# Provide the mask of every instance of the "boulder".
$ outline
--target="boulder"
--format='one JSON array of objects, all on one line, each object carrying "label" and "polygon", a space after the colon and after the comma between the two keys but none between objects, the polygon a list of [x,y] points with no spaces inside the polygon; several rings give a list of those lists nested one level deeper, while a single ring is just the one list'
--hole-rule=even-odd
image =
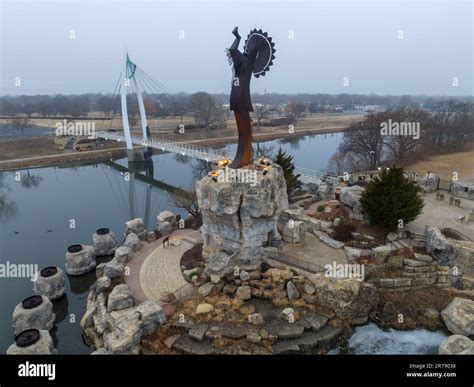
[{"label": "boulder", "polygon": [[383,246],[379,246],[372,249],[372,258],[375,263],[380,265],[385,263],[385,261],[389,254],[391,253],[392,249],[390,245],[381,245]]},{"label": "boulder", "polygon": [[212,291],[214,289],[214,285],[212,282],[208,282],[202,285],[198,288],[198,292],[201,296],[205,297],[209,295]]},{"label": "boulder", "polygon": [[214,309],[213,305],[205,303],[202,303],[197,306],[195,314],[204,314],[212,312]]},{"label": "boulder", "polygon": [[239,278],[243,281],[249,281],[251,279],[250,274],[246,271],[241,271],[239,275]]},{"label": "boulder", "polygon": [[128,313],[126,313],[116,322],[113,330],[109,333],[104,334],[104,347],[110,352],[116,354],[139,354],[139,344],[143,332],[141,328],[140,315],[133,310]]},{"label": "boulder", "polygon": [[111,284],[111,279],[105,276],[98,278],[95,284],[95,290],[96,294],[100,293],[109,288]]},{"label": "boulder", "polygon": [[134,255],[134,254],[131,248],[127,246],[121,246],[116,249],[115,253],[114,258],[118,263],[125,264],[129,262],[133,259]]},{"label": "boulder", "polygon": [[305,293],[312,295],[313,294],[316,292],[316,288],[315,287],[311,282],[307,281],[304,284],[304,289]]},{"label": "boulder", "polygon": [[441,313],[442,318],[445,323],[448,330],[454,334],[459,335],[469,336],[474,334],[474,301],[462,298],[456,297],[451,302]]},{"label": "boulder", "polygon": [[176,215],[173,212],[167,210],[160,212],[160,213],[157,217],[157,224],[164,223],[162,222],[167,222],[174,226],[177,224],[177,219]]},{"label": "boulder", "polygon": [[305,239],[305,236],[307,228],[306,223],[299,221],[295,221],[291,220],[284,226],[282,236],[284,241],[290,243],[294,244],[299,243],[304,243]]},{"label": "boulder", "polygon": [[463,198],[471,200],[474,200],[474,184],[472,183],[461,182],[457,181],[458,182],[453,182],[451,187],[452,191],[451,191],[453,195]]},{"label": "boulder", "polygon": [[164,309],[158,304],[150,300],[147,300],[134,308],[134,310],[139,316],[141,323],[141,328],[144,335],[150,334],[156,330],[159,327],[165,323],[166,319],[166,315]]},{"label": "boulder", "polygon": [[425,192],[427,193],[436,191],[438,188],[439,178],[436,174],[430,173],[428,173],[421,177],[417,177],[416,182],[419,187]]},{"label": "boulder", "polygon": [[80,245],[82,250],[75,252],[71,252],[67,251],[65,256],[66,262],[66,273],[72,276],[76,276],[84,274],[92,270],[96,267],[96,263],[93,246],[84,245]]},{"label": "boulder", "polygon": [[364,188],[357,186],[346,187],[342,188],[340,195],[340,201],[348,208],[349,212],[349,217],[355,219],[359,220],[363,220],[364,216],[362,208],[360,201],[361,196],[364,190]]},{"label": "boulder", "polygon": [[283,309],[280,315],[282,318],[290,322],[293,322],[295,318],[294,317],[295,313],[293,308],[287,308]]},{"label": "boulder", "polygon": [[441,232],[439,228],[435,227],[429,227],[426,232],[426,248],[427,252],[431,254],[437,261],[441,265],[451,265],[453,258],[454,254],[453,247],[450,242]]},{"label": "boulder", "polygon": [[14,334],[17,335],[23,331],[30,329],[44,330],[48,331],[52,329],[56,317],[53,311],[53,304],[46,296],[37,296],[41,298],[41,304],[32,308],[25,308],[25,305],[21,302],[16,306],[13,312],[13,324]]},{"label": "boulder", "polygon": [[459,271],[463,273],[464,276],[474,276],[474,241],[449,240],[453,250],[452,256],[450,264],[451,267],[457,267]]},{"label": "boulder", "polygon": [[103,270],[103,275],[109,278],[110,279],[119,278],[123,278],[124,272],[124,266],[121,262],[120,264],[115,258],[110,261],[106,263],[105,264]]},{"label": "boulder", "polygon": [[361,257],[361,253],[362,253],[360,249],[346,246],[344,246],[344,248],[346,255],[348,261],[350,262],[355,261],[359,258]]},{"label": "boulder", "polygon": [[466,336],[458,335],[451,335],[442,342],[439,347],[438,353],[443,355],[449,355],[474,354],[474,342]]},{"label": "boulder", "polygon": [[115,235],[112,231],[107,232],[109,233],[104,234],[100,234],[94,233],[92,237],[93,240],[94,252],[96,256],[108,256],[114,254],[117,247],[117,241]]},{"label": "boulder", "polygon": [[373,284],[361,282],[355,277],[341,279],[329,278],[322,274],[314,274],[312,277],[312,282],[315,286],[319,304],[333,310],[338,317],[351,319],[363,317],[375,312],[379,300],[377,289]]},{"label": "boulder", "polygon": [[32,278],[33,286],[33,293],[35,294],[42,295],[46,297],[50,300],[54,300],[59,298],[63,296],[65,292],[65,275],[63,271],[58,267],[56,267],[57,272],[55,274],[51,275],[44,276],[40,271],[37,275]]},{"label": "boulder", "polygon": [[173,225],[169,222],[159,222],[156,229],[162,236],[167,236],[171,234],[173,231]]},{"label": "boulder", "polygon": [[251,298],[251,290],[250,286],[240,286],[237,288],[236,295],[237,297],[243,300],[247,300]]},{"label": "boulder", "polygon": [[40,337],[38,341],[31,345],[25,347],[19,346],[15,343],[10,346],[7,350],[7,355],[50,355],[55,353],[53,341],[51,336],[47,330],[39,330]]},{"label": "boulder", "polygon": [[123,246],[128,247],[134,252],[135,252],[139,251],[142,247],[143,245],[137,234],[133,233],[129,233],[126,238],[124,243]]},{"label": "boulder", "polygon": [[125,236],[127,236],[131,233],[133,233],[140,237],[144,235],[146,236],[145,224],[142,218],[137,218],[130,220],[125,223]]},{"label": "boulder", "polygon": [[286,287],[288,298],[290,301],[294,301],[300,298],[300,295],[296,286],[292,281],[288,281],[290,282],[287,282]]},{"label": "boulder", "polygon": [[264,324],[264,319],[262,314],[258,313],[253,313],[248,316],[248,322],[252,325],[254,325],[259,326]]},{"label": "boulder", "polygon": [[108,298],[107,309],[108,312],[122,310],[130,307],[134,305],[134,300],[133,295],[131,290],[127,284],[121,284],[114,287]]},{"label": "boulder", "polygon": [[316,231],[314,234],[317,236],[320,241],[329,246],[336,249],[339,249],[344,247],[344,243],[333,239],[326,233],[322,231]]},{"label": "boulder", "polygon": [[205,335],[210,325],[206,324],[199,324],[190,329],[188,333],[190,338],[198,342],[203,342],[204,338]]}]

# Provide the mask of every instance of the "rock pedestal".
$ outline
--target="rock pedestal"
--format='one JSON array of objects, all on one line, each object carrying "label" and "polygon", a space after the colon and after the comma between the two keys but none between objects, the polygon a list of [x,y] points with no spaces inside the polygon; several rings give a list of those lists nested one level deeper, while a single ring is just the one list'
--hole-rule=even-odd
[{"label": "rock pedestal", "polygon": [[95,255],[98,256],[106,256],[113,255],[117,247],[117,242],[116,237],[114,233],[108,229],[103,228],[97,230],[92,236]]},{"label": "rock pedestal", "polygon": [[61,297],[65,292],[65,274],[60,268],[56,267],[47,267],[39,272],[37,276],[33,280],[33,292],[34,294],[46,296],[50,300],[54,300]]},{"label": "rock pedestal", "polygon": [[66,260],[66,270],[67,274],[75,276],[81,275],[86,273],[94,269],[96,265],[94,250],[93,246],[85,245],[73,245],[68,248],[65,258]]},{"label": "rock pedestal", "polygon": [[47,355],[54,354],[55,352],[54,346],[52,338],[47,330],[30,330],[21,333],[16,339],[16,342],[10,346],[7,350],[7,355]]},{"label": "rock pedestal", "polygon": [[[282,168],[277,165],[271,165],[265,170],[240,168],[231,173],[227,171],[217,178],[205,177],[196,183],[197,200],[202,213],[203,225],[201,229],[204,241],[203,250],[203,255],[206,262],[206,271],[208,275],[216,274],[221,275],[231,271],[236,266],[246,270],[254,270],[262,261],[263,256],[276,253],[277,248],[281,243],[281,236],[276,228],[279,214],[288,207],[288,201],[285,181]],[[244,180],[241,176],[248,176]]]},{"label": "rock pedestal", "polygon": [[31,329],[47,330],[47,331],[51,330],[56,317],[53,311],[53,306],[50,300],[44,296],[33,296],[24,300],[15,307],[13,314],[13,322],[14,334],[17,335],[26,330]]}]

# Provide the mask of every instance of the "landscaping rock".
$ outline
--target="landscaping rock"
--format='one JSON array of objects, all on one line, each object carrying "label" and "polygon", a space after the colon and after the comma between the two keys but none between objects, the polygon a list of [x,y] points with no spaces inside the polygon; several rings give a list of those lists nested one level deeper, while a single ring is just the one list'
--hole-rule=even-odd
[{"label": "landscaping rock", "polygon": [[320,231],[316,231],[315,234],[318,238],[320,241],[333,248],[338,249],[342,248],[344,247],[344,243],[333,239],[327,234],[324,232]]},{"label": "landscaping rock", "polygon": [[211,304],[203,303],[204,304],[199,304],[196,309],[196,314],[204,314],[212,312],[214,309],[214,308]]},{"label": "landscaping rock", "polygon": [[116,249],[115,253],[114,258],[118,263],[125,264],[129,262],[133,259],[134,255],[133,251],[130,247],[126,246],[121,246]]},{"label": "landscaping rock", "polygon": [[340,195],[340,200],[343,204],[347,206],[349,210],[349,217],[355,219],[359,220],[363,220],[364,216],[361,203],[360,204],[360,199],[364,188],[357,186],[353,186],[347,187],[342,188]]},{"label": "landscaping rock", "polygon": [[141,236],[146,235],[145,225],[143,219],[141,218],[136,218],[131,220],[130,220],[125,223],[125,236],[127,236],[132,233],[133,233],[140,237]]},{"label": "landscaping rock", "polygon": [[251,290],[250,286],[240,286],[237,288],[236,295],[237,297],[243,300],[247,300],[251,298]]},{"label": "landscaping rock", "polygon": [[134,303],[134,299],[131,290],[127,284],[121,284],[114,287],[108,298],[107,310],[108,312],[122,310],[131,307]]},{"label": "landscaping rock", "polygon": [[292,281],[289,281],[286,286],[286,287],[288,298],[290,301],[294,301],[300,298],[300,295],[296,286]]},{"label": "landscaping rock", "polygon": [[173,212],[167,210],[160,212],[160,213],[157,217],[157,224],[167,222],[174,226],[177,224],[177,219],[176,215]]},{"label": "landscaping rock", "polygon": [[447,338],[440,344],[438,353],[443,355],[449,355],[474,354],[474,342],[466,336],[458,335],[452,335]]},{"label": "landscaping rock", "polygon": [[198,288],[198,292],[201,296],[205,297],[209,295],[212,291],[214,289],[214,285],[212,282],[208,282],[202,285]]},{"label": "landscaping rock", "polygon": [[204,340],[204,336],[210,326],[207,324],[200,324],[195,326],[189,330],[189,337],[198,342],[202,342]]},{"label": "landscaping rock", "polygon": [[375,263],[378,264],[383,264],[385,261],[386,257],[390,254],[392,250],[390,245],[383,245],[372,249],[372,257]]},{"label": "landscaping rock", "polygon": [[173,225],[169,222],[162,222],[157,224],[157,231],[163,236],[167,236],[171,234],[173,231]]},{"label": "landscaping rock", "polygon": [[454,334],[469,336],[474,334],[474,301],[457,297],[440,313],[445,323],[448,330]]},{"label": "landscaping rock", "polygon": [[264,323],[264,319],[262,314],[258,313],[253,313],[248,316],[248,322],[252,325],[257,325],[257,326],[265,324]]},{"label": "landscaping rock", "polygon": [[126,238],[124,243],[123,246],[128,247],[134,252],[138,251],[142,248],[143,244],[136,233],[129,233]]},{"label": "landscaping rock", "polygon": [[284,226],[282,236],[284,241],[290,243],[294,244],[299,243],[305,243],[305,238],[307,227],[305,223],[301,221],[295,221],[291,220]]},{"label": "landscaping rock", "polygon": [[435,258],[439,264],[444,265],[451,265],[452,260],[454,255],[453,247],[450,242],[441,232],[438,227],[429,227],[426,233],[426,248],[427,252],[431,254]]}]

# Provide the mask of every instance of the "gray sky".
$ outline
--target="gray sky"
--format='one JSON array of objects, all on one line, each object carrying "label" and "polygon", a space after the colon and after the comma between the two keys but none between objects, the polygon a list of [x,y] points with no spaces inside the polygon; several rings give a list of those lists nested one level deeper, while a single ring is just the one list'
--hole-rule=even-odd
[{"label": "gray sky", "polygon": [[[83,1],[79,2],[13,1],[1,0],[0,94],[38,94],[98,92],[112,92],[122,66],[125,45],[136,63],[175,92],[186,91],[229,92],[231,73],[224,50],[233,42],[231,31],[237,24],[243,38],[253,26],[268,31],[276,43],[277,57],[271,70],[264,78],[252,79],[252,92],[309,93],[347,93],[465,95],[473,95],[473,3],[469,1],[426,1],[420,2],[392,1],[352,2],[330,1],[245,1],[208,2],[160,1]],[[21,87],[14,87],[15,77],[21,77]],[[453,76],[458,78],[459,87],[452,86]],[[343,87],[343,77],[348,77],[349,87]],[[75,31],[75,39],[69,39],[71,29]],[[184,32],[184,39],[179,38],[180,31]]]}]

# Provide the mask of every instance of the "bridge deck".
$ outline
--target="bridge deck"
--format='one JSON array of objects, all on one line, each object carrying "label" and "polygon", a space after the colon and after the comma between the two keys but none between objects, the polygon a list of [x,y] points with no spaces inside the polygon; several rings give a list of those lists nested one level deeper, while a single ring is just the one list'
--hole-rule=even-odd
[{"label": "bridge deck", "polygon": [[[228,159],[231,157],[224,151],[211,148],[202,147],[190,144],[173,142],[173,141],[162,139],[149,139],[145,140],[141,137],[135,136],[131,136],[132,143],[136,145],[146,146],[152,148],[168,152],[175,153],[207,161],[208,162],[215,162],[221,159]],[[335,184],[339,183],[339,178],[325,172],[298,167],[296,167],[295,172],[300,175],[300,180],[304,183],[309,184],[307,183],[321,184],[321,182],[329,182]],[[95,135],[101,138],[118,141],[125,141],[125,136],[114,132],[106,132],[100,131]]]}]

